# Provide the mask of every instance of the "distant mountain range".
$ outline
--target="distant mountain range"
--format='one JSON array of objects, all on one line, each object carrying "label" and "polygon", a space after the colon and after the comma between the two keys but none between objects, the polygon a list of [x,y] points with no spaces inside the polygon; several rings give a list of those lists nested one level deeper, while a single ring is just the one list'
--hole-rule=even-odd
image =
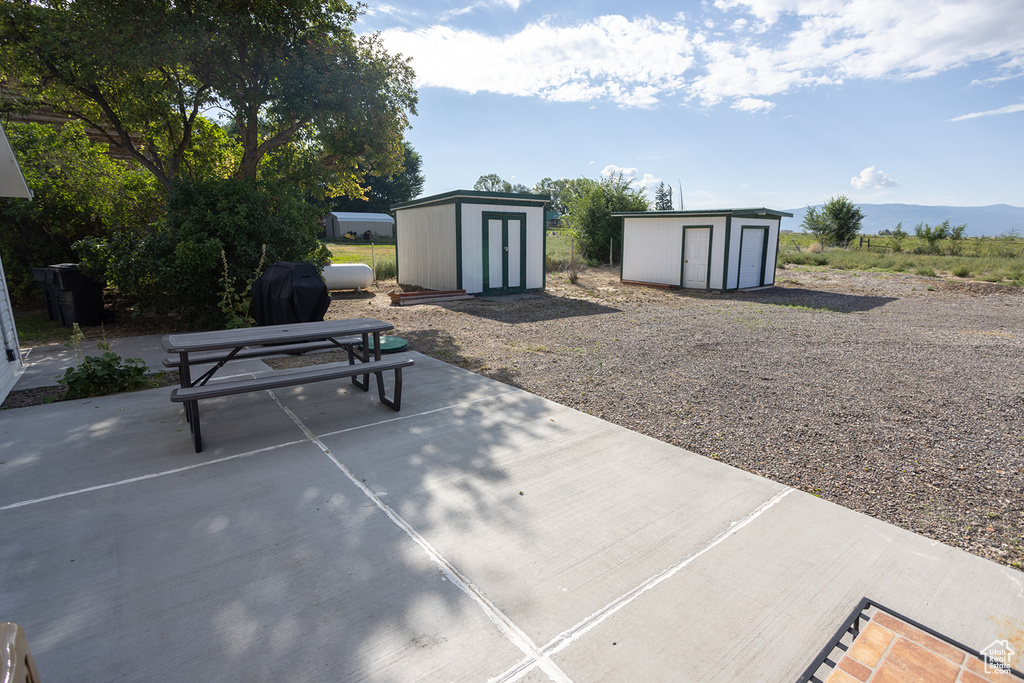
[{"label": "distant mountain range", "polygon": [[[902,221],[904,231],[912,235],[914,227],[921,222],[934,226],[948,219],[952,225],[967,224],[966,236],[995,236],[1008,233],[1012,229],[1024,235],[1024,208],[1001,204],[977,207],[931,206],[904,204],[858,204],[864,216],[861,232],[867,234],[876,234],[882,230],[895,228]],[[786,209],[795,217],[783,219],[782,229],[800,232],[803,219],[806,212],[806,206],[798,209]]]}]

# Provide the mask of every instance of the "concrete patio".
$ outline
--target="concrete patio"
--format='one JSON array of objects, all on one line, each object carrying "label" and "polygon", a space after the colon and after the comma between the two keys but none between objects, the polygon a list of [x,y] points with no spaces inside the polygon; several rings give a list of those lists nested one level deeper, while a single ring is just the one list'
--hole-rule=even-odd
[{"label": "concrete patio", "polygon": [[414,352],[416,365],[406,373],[402,412],[395,414],[345,381],[209,401],[203,405],[205,451],[194,454],[180,406],[169,403],[169,388],[0,412],[0,619],[23,626],[44,681],[98,680],[637,681],[791,681],[801,674],[864,595],[976,650],[1003,639],[1024,658],[1024,574]]}]

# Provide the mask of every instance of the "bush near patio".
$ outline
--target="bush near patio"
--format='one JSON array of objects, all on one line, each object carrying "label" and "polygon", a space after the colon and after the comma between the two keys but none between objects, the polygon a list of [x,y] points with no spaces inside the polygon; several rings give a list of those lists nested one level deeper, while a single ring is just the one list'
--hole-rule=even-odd
[{"label": "bush near patio", "polygon": [[167,223],[143,235],[120,234],[111,239],[90,239],[77,243],[76,248],[91,271],[104,273],[108,282],[137,303],[139,311],[177,312],[190,322],[215,325],[222,322],[219,302],[223,294],[226,258],[228,280],[236,289],[249,280],[263,258],[262,247],[266,245],[265,262],[300,261],[321,265],[330,261],[330,254],[318,238],[317,207],[305,202],[299,191],[268,182],[245,179],[215,179],[200,181],[178,179],[167,197]]},{"label": "bush near patio", "polygon": [[106,154],[107,146],[90,142],[80,122],[70,122],[58,127],[29,123],[7,123],[5,129],[27,183],[34,193],[33,200],[0,198],[0,251],[13,304],[21,306],[41,304],[42,292],[32,277],[31,268],[75,261],[73,243],[87,236],[105,238],[119,230],[133,231],[160,216],[162,195],[157,184],[150,174],[111,158]]}]

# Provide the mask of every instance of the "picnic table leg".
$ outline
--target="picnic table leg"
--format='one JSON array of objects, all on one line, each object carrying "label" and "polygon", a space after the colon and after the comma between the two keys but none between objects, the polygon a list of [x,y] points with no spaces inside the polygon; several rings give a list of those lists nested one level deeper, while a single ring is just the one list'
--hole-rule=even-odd
[{"label": "picnic table leg", "polygon": [[[185,401],[183,406],[186,418],[190,426],[196,453],[202,452],[202,445],[198,406],[198,401]],[[188,356],[188,352],[181,352],[179,370],[181,387],[186,388],[192,386],[191,376]]]},{"label": "picnic table leg", "polygon": [[[362,350],[360,354],[360,360],[364,363],[369,361],[369,335],[366,333],[362,333]],[[353,376],[351,379],[353,385],[359,388],[363,391],[369,391],[369,374],[363,374],[361,381],[358,376]],[[355,354],[351,345],[348,347],[349,365],[355,365]],[[379,344],[376,346],[379,348]]]},{"label": "picnic table leg", "polygon": [[393,392],[393,398],[389,399],[386,395],[383,377],[384,371],[375,372],[377,383],[379,400],[385,405],[396,411],[400,411],[402,388],[402,368],[395,368],[395,384]]},{"label": "picnic table leg", "polygon": [[186,411],[188,411],[188,405],[192,405],[191,411],[192,409],[191,429],[196,453],[202,452],[202,441],[199,416],[198,401],[186,401]]},{"label": "picnic table leg", "polygon": [[[180,386],[186,388],[191,386],[191,381],[189,361],[187,352],[180,352],[179,374]],[[185,402],[183,406],[186,418],[191,426],[192,421],[190,402]]]}]

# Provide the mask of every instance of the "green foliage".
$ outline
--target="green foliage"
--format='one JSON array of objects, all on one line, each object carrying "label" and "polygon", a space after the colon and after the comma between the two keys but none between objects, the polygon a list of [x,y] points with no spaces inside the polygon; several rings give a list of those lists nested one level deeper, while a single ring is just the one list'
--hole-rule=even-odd
[{"label": "green foliage", "polygon": [[966,230],[966,225],[951,226],[950,221],[947,220],[935,226],[930,226],[922,222],[915,226],[915,236],[925,243],[917,248],[918,253],[937,254],[942,252],[941,244],[942,240],[950,240],[946,252],[951,255],[959,255],[963,249],[964,234]]},{"label": "green foliage", "polygon": [[804,230],[813,234],[816,240],[823,246],[829,245],[846,248],[859,232],[864,217],[859,207],[855,206],[849,198],[844,195],[830,198],[819,210],[815,207],[808,207],[801,225]]},{"label": "green foliage", "polygon": [[864,217],[859,207],[855,206],[851,200],[844,195],[831,198],[823,205],[822,212],[828,227],[827,238],[829,243],[835,246],[846,247],[859,232]]},{"label": "green foliage", "polygon": [[949,241],[948,252],[951,255],[957,255],[961,254],[963,247],[964,234],[966,230],[966,224],[962,224],[950,228],[947,236]]},{"label": "green foliage", "polygon": [[823,253],[785,251],[779,255],[779,262],[783,264],[806,265],[821,266],[828,265],[829,259],[827,255]]},{"label": "green foliage", "polygon": [[926,245],[917,247],[920,253],[931,253],[935,254],[939,253],[939,243],[948,236],[948,221],[934,227],[922,222],[915,225],[915,235],[918,239],[923,241]]},{"label": "green foliage", "polygon": [[388,213],[392,205],[411,200],[419,196],[422,192],[425,181],[422,171],[422,157],[408,142],[403,141],[403,159],[402,170],[385,177],[372,173],[366,176],[365,181],[367,186],[363,197],[357,198],[340,196],[327,199],[324,203],[325,211],[342,211]]},{"label": "green foliage", "polygon": [[58,379],[58,383],[67,387],[65,398],[70,399],[84,398],[138,390],[153,387],[157,384],[144,376],[148,368],[141,359],[127,359],[123,361],[119,355],[107,350],[101,357],[87,356],[79,366],[66,369],[64,376]]},{"label": "green foliage", "polygon": [[[101,357],[87,356],[75,368],[67,368],[63,377],[58,378],[58,383],[67,387],[63,398],[74,399],[105,395],[153,387],[157,383],[144,376],[148,368],[141,359],[128,359],[123,362],[120,356],[110,351],[110,344],[103,340],[97,345],[104,353]],[[74,349],[76,359],[81,359],[80,346],[85,337],[78,324],[74,322],[71,337],[64,345]]]},{"label": "green foliage", "polygon": [[666,186],[664,182],[660,182],[655,191],[655,210],[660,211],[673,211],[672,190],[671,186]]},{"label": "green foliage", "polygon": [[964,278],[970,277],[972,274],[971,268],[967,265],[961,265],[957,266],[951,271],[954,276]]},{"label": "green foliage", "polygon": [[805,231],[811,233],[819,244],[826,245],[829,231],[827,219],[823,211],[819,211],[816,207],[808,206],[803,220],[801,226]]},{"label": "green foliage", "polygon": [[577,188],[570,200],[567,218],[571,232],[584,257],[595,262],[608,262],[610,255],[609,249],[614,249],[614,259],[619,262],[621,253],[621,219],[611,217],[613,212],[647,211],[650,205],[643,190],[631,186],[630,181],[618,173],[599,181],[580,178]]},{"label": "green foliage", "polygon": [[221,256],[224,268],[224,274],[221,280],[222,288],[219,307],[224,315],[224,329],[232,329],[252,327],[257,324],[251,313],[251,289],[254,283],[260,276],[263,269],[266,251],[265,243],[262,247],[260,259],[250,278],[243,285],[240,290],[235,286],[236,280],[230,277],[226,253],[222,249]]},{"label": "green foliage", "polygon": [[529,193],[530,191],[528,187],[521,183],[512,183],[503,179],[496,174],[489,174],[480,176],[474,185],[473,189],[477,191],[504,193]]},{"label": "green foliage", "polygon": [[583,179],[570,179],[564,178],[556,180],[546,177],[534,184],[532,192],[539,195],[544,195],[550,198],[550,208],[560,216],[568,214],[568,204],[570,199],[576,191]]},{"label": "green foliage", "polygon": [[[329,261],[329,253],[318,239],[318,207],[304,202],[297,192],[252,179],[213,179],[199,182],[179,179],[168,198],[167,221],[160,228],[142,236],[120,235],[106,242],[83,242],[78,245],[86,257],[105,262],[108,280],[144,310],[177,311],[188,317],[209,324],[217,324],[223,280],[244,282],[257,268],[263,256],[263,244],[267,261],[303,261],[319,266]],[[225,272],[222,252],[228,264]]]},{"label": "green foliage", "polygon": [[407,59],[385,52],[379,34],[356,35],[353,27],[364,7],[339,0],[280,0],[260,3],[213,0],[167,3],[127,0],[113,5],[107,0],[18,0],[0,4],[1,72],[18,78],[14,90],[26,108],[46,104],[112,130],[112,142],[122,147],[169,191],[174,178],[222,158],[223,145],[197,153],[195,142],[205,134],[199,113],[215,106],[231,120],[240,152],[234,160],[235,175],[257,179],[264,159],[276,153],[291,154],[316,163],[318,183],[307,191],[359,196],[362,177],[369,169],[386,176],[401,168],[402,137],[417,103],[411,68]]},{"label": "green foliage", "polygon": [[31,268],[76,260],[72,245],[82,238],[108,236],[116,230],[136,230],[158,217],[161,211],[162,192],[150,175],[106,155],[106,146],[93,143],[86,137],[81,123],[69,123],[59,127],[36,124],[9,123],[5,129],[30,189],[34,192],[33,200],[0,198],[0,249],[12,298],[18,305],[38,301],[41,292],[31,276]]},{"label": "green foliage", "polygon": [[379,259],[374,263],[375,269],[374,276],[375,280],[388,280],[397,278],[397,262],[393,259]]},{"label": "green foliage", "polygon": [[903,245],[908,235],[902,228],[902,222],[900,222],[890,234],[889,243],[892,249],[896,253],[901,253],[903,249]]}]

